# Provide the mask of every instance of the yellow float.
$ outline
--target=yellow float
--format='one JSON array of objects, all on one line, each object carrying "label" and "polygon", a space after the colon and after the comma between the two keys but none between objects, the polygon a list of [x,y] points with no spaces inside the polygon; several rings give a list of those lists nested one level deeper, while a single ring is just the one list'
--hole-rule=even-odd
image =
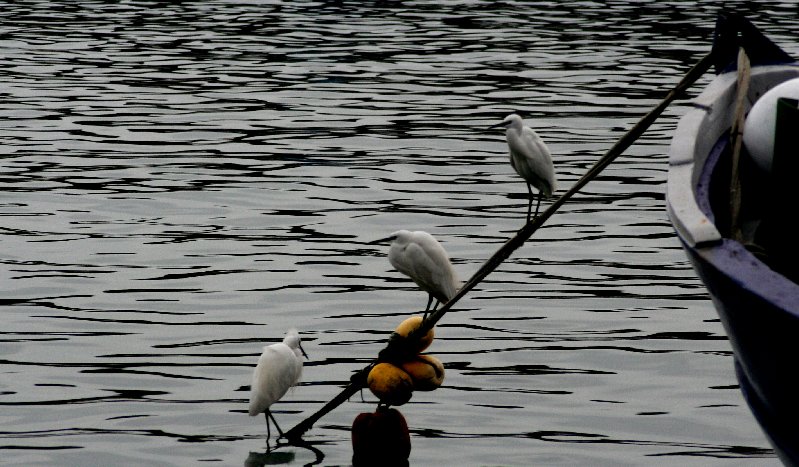
[{"label": "yellow float", "polygon": [[367,384],[371,392],[383,403],[387,405],[398,406],[404,404],[409,401],[412,395],[413,387],[413,381],[409,375],[402,369],[390,363],[384,362],[376,365],[371,369],[367,377]]},{"label": "yellow float", "polygon": [[[406,337],[416,329],[420,327],[423,321],[422,317],[417,315],[408,318],[401,323],[395,330],[396,333],[402,337]],[[419,339],[418,343],[412,348],[416,353],[424,351],[432,342],[434,338],[434,330],[431,328],[426,335]]]},{"label": "yellow float", "polygon": [[440,387],[444,379],[444,367],[441,361],[435,357],[430,355],[418,355],[415,359],[404,362],[399,366],[412,378],[414,390],[425,391],[431,391]]}]

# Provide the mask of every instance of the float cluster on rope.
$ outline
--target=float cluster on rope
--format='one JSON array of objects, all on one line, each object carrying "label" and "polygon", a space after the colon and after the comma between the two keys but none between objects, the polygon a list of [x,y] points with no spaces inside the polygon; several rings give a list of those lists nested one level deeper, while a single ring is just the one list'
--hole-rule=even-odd
[{"label": "float cluster on rope", "polygon": [[[399,351],[383,354],[382,360],[371,369],[367,377],[367,384],[371,392],[379,399],[382,404],[396,406],[402,405],[410,400],[414,390],[423,391],[431,391],[441,386],[444,378],[444,366],[440,360],[430,355],[420,355],[432,342],[434,338],[434,330],[430,329],[426,334],[418,339],[408,340],[395,346]],[[404,340],[416,329],[420,327],[423,321],[422,316],[413,316],[402,322],[396,329],[392,338],[396,340]]]}]

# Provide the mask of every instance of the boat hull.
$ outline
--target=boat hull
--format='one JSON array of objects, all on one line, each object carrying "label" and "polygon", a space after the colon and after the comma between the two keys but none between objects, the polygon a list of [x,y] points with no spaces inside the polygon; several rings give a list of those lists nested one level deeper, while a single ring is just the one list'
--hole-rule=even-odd
[{"label": "boat hull", "polygon": [[[799,286],[767,265],[741,244],[720,233],[729,230],[730,152],[727,147],[736,105],[737,72],[728,66],[720,73],[693,102],[693,108],[682,117],[675,132],[669,153],[669,169],[666,201],[670,220],[697,274],[708,290],[732,347],[737,376],[743,396],[775,450],[786,465],[799,465],[799,380],[796,374],[799,358]],[[781,54],[776,52],[758,61],[758,47],[749,47],[746,52],[753,58],[750,83],[744,104],[747,111],[765,92],[782,82],[799,77],[799,63],[773,58]],[[754,178],[749,179],[746,202],[750,208],[764,201],[758,197],[769,191]],[[760,45],[769,42],[747,25],[748,34]],[[737,55],[738,45],[732,44],[729,56]],[[794,209],[785,206],[785,216],[791,216]],[[719,35],[735,39],[736,33]]]},{"label": "boat hull", "polygon": [[794,423],[799,415],[799,386],[797,382],[796,370],[799,353],[799,318],[793,313],[776,304],[769,296],[765,297],[752,290],[728,272],[728,268],[738,269],[749,260],[758,261],[737,242],[726,240],[721,244],[710,248],[693,248],[683,242],[683,246],[697,273],[707,288],[733,348],[737,377],[748,405],[786,465],[797,465],[799,458],[796,448],[799,444],[799,424]]}]

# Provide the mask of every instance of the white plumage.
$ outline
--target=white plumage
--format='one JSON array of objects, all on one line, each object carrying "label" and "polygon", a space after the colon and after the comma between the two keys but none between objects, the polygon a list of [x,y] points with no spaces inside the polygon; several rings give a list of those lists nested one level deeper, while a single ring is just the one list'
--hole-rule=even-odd
[{"label": "white plumage", "polygon": [[434,310],[439,303],[447,301],[454,296],[460,286],[460,282],[452,266],[447,253],[438,241],[429,233],[422,231],[413,231],[401,230],[394,233],[389,237],[392,241],[388,256],[389,261],[396,270],[409,277],[421,288],[429,294],[429,298],[425,313],[429,310],[433,299],[437,300]]},{"label": "white plumage", "polygon": [[271,418],[282,437],[282,431],[270,411],[270,406],[284,396],[289,389],[297,384],[301,377],[303,366],[302,358],[305,353],[301,346],[300,338],[296,330],[290,329],[281,343],[265,346],[253,373],[251,387],[249,409],[249,416],[255,416],[261,413],[265,413],[267,428],[269,434],[269,419]]},{"label": "white plumage", "polygon": [[526,182],[531,198],[529,202],[527,219],[530,220],[532,205],[532,193],[531,186],[538,190],[538,201],[535,214],[537,215],[542,197],[549,198],[556,189],[556,181],[554,168],[551,155],[545,143],[534,130],[524,124],[523,120],[516,114],[510,114],[500,123],[494,126],[506,126],[506,139],[509,147],[510,161],[513,168]]}]

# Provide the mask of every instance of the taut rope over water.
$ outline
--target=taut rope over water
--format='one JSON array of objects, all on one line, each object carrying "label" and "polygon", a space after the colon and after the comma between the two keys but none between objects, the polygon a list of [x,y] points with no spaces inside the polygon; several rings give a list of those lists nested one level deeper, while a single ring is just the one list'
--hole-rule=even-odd
[{"label": "taut rope over water", "polygon": [[[700,60],[667,95],[656,107],[639,120],[637,124],[626,133],[565,193],[544,211],[525,225],[484,263],[480,268],[458,291],[455,295],[440,308],[428,316],[421,326],[409,335],[405,340],[412,341],[423,336],[464,296],[492,272],[529,238],[539,228],[569,199],[603,170],[637,140],[667,107],[674,100],[697,80],[713,65],[714,54],[712,50]],[[392,334],[385,347],[379,354],[377,359],[353,375],[350,383],[337,395],[316,412],[285,433],[285,437],[291,442],[298,442],[304,433],[308,430],[321,418],[347,400],[365,386],[368,374],[372,367],[387,356],[404,352],[404,342],[396,334]]]}]

